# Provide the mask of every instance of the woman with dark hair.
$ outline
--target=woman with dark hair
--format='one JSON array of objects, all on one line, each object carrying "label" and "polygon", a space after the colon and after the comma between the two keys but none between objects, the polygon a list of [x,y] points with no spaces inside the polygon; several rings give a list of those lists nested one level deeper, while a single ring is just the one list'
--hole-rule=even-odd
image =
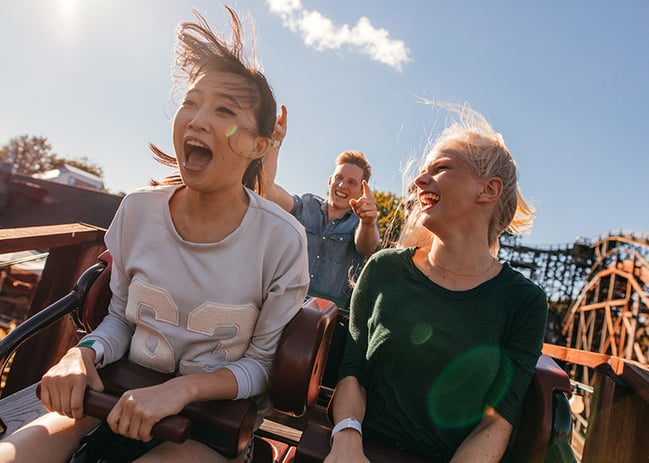
[{"label": "woman with dark hair", "polygon": [[[220,399],[258,398],[260,413],[264,412],[265,396],[272,361],[282,330],[300,308],[308,287],[306,233],[292,216],[259,195],[261,160],[269,147],[276,116],[276,104],[270,86],[256,66],[245,64],[240,20],[233,10],[226,7],[231,18],[232,40],[229,44],[213,33],[200,13],[197,22],[182,23],[178,32],[177,65],[186,86],[172,128],[175,158],[152,146],[157,160],[180,169],[178,174],[126,195],[104,239],[114,261],[110,285],[113,294],[105,320],[45,374],[41,382],[41,400],[49,412],[0,442],[0,461],[66,461],[79,445],[81,438],[98,425],[98,420],[84,416],[83,397],[86,386],[98,391],[104,388],[96,370],[127,355],[131,361],[152,369],[176,374],[173,379],[152,387],[126,391],[106,419],[112,432],[144,443],[132,457],[140,461],[229,461],[205,444],[191,440],[181,444],[152,442],[151,427],[165,416],[177,414],[190,402]],[[249,462],[252,458],[252,441],[235,461]]]}]

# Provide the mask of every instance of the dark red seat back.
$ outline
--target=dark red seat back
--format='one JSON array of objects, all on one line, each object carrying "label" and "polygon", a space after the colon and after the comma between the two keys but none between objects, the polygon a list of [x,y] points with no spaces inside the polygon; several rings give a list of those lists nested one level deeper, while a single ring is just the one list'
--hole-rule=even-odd
[{"label": "dark red seat back", "polygon": [[316,403],[320,391],[320,387],[335,326],[338,311],[336,305],[327,300],[319,298],[309,298],[304,304],[300,310],[284,329],[277,350],[272,368],[269,389],[271,402],[276,410],[295,416],[301,416]]},{"label": "dark red seat back", "polygon": [[550,356],[542,355],[537,362],[535,373],[528,389],[515,427],[511,437],[507,452],[502,461],[507,462],[527,462],[532,463],[544,461],[552,437],[554,404],[553,399],[555,392],[570,394],[571,390],[569,376]]},{"label": "dark red seat back", "polygon": [[106,267],[99,275],[88,290],[83,300],[82,306],[80,308],[80,318],[87,333],[94,330],[104,318],[108,311],[108,307],[112,293],[109,286],[112,267],[112,257],[108,251],[104,251],[98,258],[98,261],[105,262]]}]

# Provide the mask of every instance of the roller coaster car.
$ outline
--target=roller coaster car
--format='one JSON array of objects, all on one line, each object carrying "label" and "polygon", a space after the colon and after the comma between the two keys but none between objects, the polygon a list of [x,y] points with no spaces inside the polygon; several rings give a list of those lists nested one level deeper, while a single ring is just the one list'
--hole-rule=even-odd
[{"label": "roller coaster car", "polygon": [[[322,420],[307,420],[298,442],[265,430],[254,430],[257,407],[252,399],[233,401],[213,401],[189,404],[180,414],[163,419],[153,428],[153,435],[161,439],[182,442],[188,438],[194,438],[207,443],[227,457],[232,458],[240,453],[254,434],[255,441],[254,463],[303,463],[322,462],[328,453],[331,427],[322,424]],[[309,298],[295,317],[283,330],[271,371],[269,397],[275,410],[289,416],[300,417],[315,406],[321,393],[321,383],[338,313],[335,304],[320,298]],[[542,356],[537,363],[535,374],[526,395],[503,462],[577,462],[571,447],[572,420],[567,397],[571,389],[568,376],[550,357]],[[33,334],[69,313],[82,331],[92,331],[105,316],[111,294],[109,287],[111,257],[106,251],[99,258],[99,262],[85,271],[69,294],[21,324],[0,343],[0,361],[4,362],[19,345]],[[124,390],[156,384],[167,380],[171,377],[122,360],[99,370],[106,390],[102,393],[87,389],[84,404],[87,415],[104,419]],[[386,447],[380,442],[366,439],[364,443],[366,454],[373,463],[395,462],[414,463],[429,461],[424,458]]]},{"label": "roller coaster car", "polygon": [[[526,394],[525,399],[506,452],[501,462],[512,463],[549,463],[578,462],[571,447],[572,421],[569,403],[566,394],[570,392],[569,376],[549,357],[544,355],[539,358],[534,376]],[[296,451],[295,463],[321,463],[329,451],[331,427],[308,420]],[[365,454],[372,463],[423,463],[431,460],[421,456],[405,454],[404,452],[386,446],[379,441],[364,439]],[[330,421],[332,416],[331,410],[332,396],[327,412]]]}]

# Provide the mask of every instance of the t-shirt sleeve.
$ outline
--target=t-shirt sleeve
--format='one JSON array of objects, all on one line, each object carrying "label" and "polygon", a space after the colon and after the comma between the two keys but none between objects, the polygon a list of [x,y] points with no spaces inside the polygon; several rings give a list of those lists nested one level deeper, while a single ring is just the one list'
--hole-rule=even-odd
[{"label": "t-shirt sleeve", "polygon": [[297,218],[299,221],[302,215],[304,206],[304,202],[301,196],[297,195],[293,195],[293,206],[290,212],[290,214]]},{"label": "t-shirt sleeve", "polygon": [[503,348],[500,367],[497,377],[487,396],[488,403],[494,406],[495,410],[511,424],[514,425],[521,406],[535,370],[536,364],[541,352],[546,327],[548,307],[546,294],[535,285],[530,284],[531,290],[517,294],[519,305],[507,334]]}]

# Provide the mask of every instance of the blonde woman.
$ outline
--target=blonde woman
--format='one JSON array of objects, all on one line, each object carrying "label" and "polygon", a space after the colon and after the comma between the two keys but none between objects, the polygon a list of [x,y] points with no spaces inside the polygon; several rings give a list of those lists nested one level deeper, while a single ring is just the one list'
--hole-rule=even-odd
[{"label": "blonde woman", "polygon": [[440,105],[460,115],[460,120],[443,131],[421,165],[399,247],[376,252],[366,264],[352,293],[349,335],[334,398],[332,448],[325,462],[366,462],[362,447],[362,435],[369,435],[397,448],[422,455],[436,462],[496,462],[502,457],[540,352],[547,318],[547,298],[541,289],[505,263],[497,261],[498,237],[506,230],[520,232],[531,225],[533,212],[523,199],[517,185],[517,168],[501,136],[494,131],[483,116],[465,106]]}]

